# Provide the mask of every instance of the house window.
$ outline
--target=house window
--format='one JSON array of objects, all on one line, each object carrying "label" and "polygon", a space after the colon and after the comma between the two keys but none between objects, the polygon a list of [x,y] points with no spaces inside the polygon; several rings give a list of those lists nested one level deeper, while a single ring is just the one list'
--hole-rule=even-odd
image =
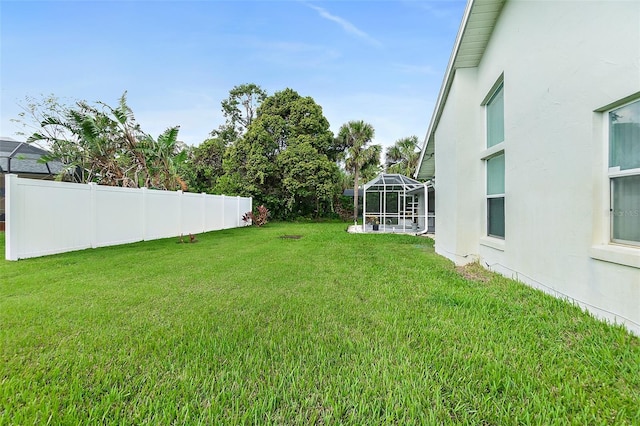
[{"label": "house window", "polygon": [[636,245],[640,246],[640,99],[634,102],[609,112],[609,164],[611,227],[611,241],[618,243]]},{"label": "house window", "polygon": [[486,105],[487,127],[487,149],[504,141],[504,97],[503,86],[501,83]]},{"label": "house window", "polygon": [[492,157],[486,160],[487,177],[487,234],[492,237],[505,238],[505,156],[503,152],[502,154]]}]

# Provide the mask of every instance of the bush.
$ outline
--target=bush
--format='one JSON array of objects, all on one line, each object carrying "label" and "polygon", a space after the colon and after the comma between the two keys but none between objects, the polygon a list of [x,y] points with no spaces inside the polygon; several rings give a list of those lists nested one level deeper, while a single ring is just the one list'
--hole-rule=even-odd
[{"label": "bush", "polygon": [[259,227],[263,226],[268,222],[268,218],[270,214],[269,210],[263,205],[261,205],[256,209],[256,213],[250,211],[245,214],[242,219],[245,223],[249,224],[250,223]]}]

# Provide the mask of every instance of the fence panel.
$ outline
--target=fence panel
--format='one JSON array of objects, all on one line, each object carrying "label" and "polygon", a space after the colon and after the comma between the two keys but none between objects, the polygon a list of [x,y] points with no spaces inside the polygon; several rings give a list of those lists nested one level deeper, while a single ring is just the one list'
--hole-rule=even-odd
[{"label": "fence panel", "polygon": [[207,197],[205,203],[206,208],[205,217],[205,229],[210,230],[219,230],[224,229],[224,202],[227,197],[220,195],[213,195]]},{"label": "fence panel", "polygon": [[11,242],[19,238],[16,244],[16,249],[20,251],[22,257],[34,257],[87,248],[91,247],[91,236],[92,232],[90,216],[82,206],[89,206],[91,201],[91,194],[89,186],[67,183],[62,183],[25,179],[20,179],[18,183],[6,184],[6,224],[5,243],[8,251]]},{"label": "fence panel", "polygon": [[94,184],[78,184],[19,178],[15,175],[5,175],[5,259],[14,260],[82,249],[127,243],[242,226],[241,216],[250,210],[252,200],[248,198],[166,191],[98,186]]},{"label": "fence panel", "polygon": [[145,206],[145,218],[146,222],[145,231],[145,240],[156,239],[180,235],[180,205],[180,193],[171,191],[164,191],[143,189]]},{"label": "fence panel", "polygon": [[184,235],[205,232],[204,214],[205,204],[205,194],[183,193],[182,196],[182,202],[181,229],[180,233]]},{"label": "fence panel", "polygon": [[95,207],[94,211],[95,229],[95,247],[122,244],[144,240],[143,229],[144,218],[143,213],[143,199],[140,195],[140,189],[122,188],[93,185],[94,191]]},{"label": "fence panel", "polygon": [[238,201],[236,197],[225,197],[224,210],[224,229],[232,228],[240,226],[241,216],[236,218],[235,212],[239,211],[239,206]]}]

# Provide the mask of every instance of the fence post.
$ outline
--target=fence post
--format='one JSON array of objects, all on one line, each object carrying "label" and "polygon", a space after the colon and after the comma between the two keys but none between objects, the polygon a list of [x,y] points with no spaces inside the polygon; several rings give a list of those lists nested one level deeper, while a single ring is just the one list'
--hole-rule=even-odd
[{"label": "fence post", "polygon": [[221,229],[226,229],[226,221],[225,217],[226,203],[226,198],[224,194],[221,195],[222,199],[222,225]]},{"label": "fence post", "polygon": [[206,193],[202,192],[201,194],[202,204],[202,212],[201,217],[202,231],[200,232],[207,232],[206,219]]},{"label": "fence post", "polygon": [[184,201],[182,196],[183,192],[182,190],[177,190],[178,196],[178,230],[180,235],[183,235],[183,201]]},{"label": "fence post", "polygon": [[18,260],[19,256],[18,234],[19,218],[18,210],[19,198],[17,175],[13,174],[6,174],[5,177],[5,260]]},{"label": "fence post", "polygon": [[145,241],[147,240],[147,193],[148,189],[146,187],[142,187],[140,192],[142,199],[142,206],[141,211],[142,221],[142,240]]},{"label": "fence post", "polygon": [[237,196],[236,208],[237,212],[236,217],[236,227],[239,227],[240,225],[240,205],[241,197],[239,196]]},{"label": "fence post", "polygon": [[97,237],[98,215],[96,199],[97,183],[93,182],[88,183],[90,191],[90,205],[89,209],[90,213],[90,228],[91,236],[90,234],[91,245],[92,249],[97,247]]}]

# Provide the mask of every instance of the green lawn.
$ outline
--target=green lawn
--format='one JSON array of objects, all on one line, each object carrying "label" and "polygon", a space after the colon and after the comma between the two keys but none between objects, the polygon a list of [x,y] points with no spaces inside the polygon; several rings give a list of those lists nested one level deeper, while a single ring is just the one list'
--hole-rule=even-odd
[{"label": "green lawn", "polygon": [[[199,235],[196,244],[178,244],[176,238],[12,262],[0,261],[0,424],[357,424],[594,424],[640,424],[640,340],[621,328],[604,324],[568,304],[501,277],[476,272],[489,281],[463,279],[450,262],[434,254],[431,240],[401,235],[348,235],[345,224],[270,224],[264,228],[243,228]],[[279,238],[284,235],[302,235],[300,239]]]}]

